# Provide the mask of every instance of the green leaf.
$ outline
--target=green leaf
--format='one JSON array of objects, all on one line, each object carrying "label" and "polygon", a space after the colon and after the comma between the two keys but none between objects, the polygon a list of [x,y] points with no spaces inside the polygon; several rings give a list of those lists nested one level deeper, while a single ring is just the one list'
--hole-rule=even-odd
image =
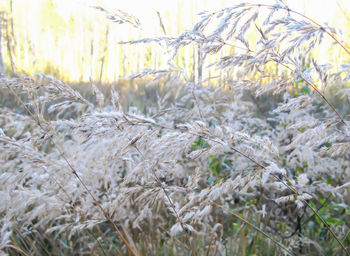
[{"label": "green leaf", "polygon": [[325,142],[324,145],[325,147],[330,148],[332,145],[333,144],[329,142]]},{"label": "green leaf", "polygon": [[304,133],[306,130],[306,128],[298,128],[297,130],[302,133]]},{"label": "green leaf", "polygon": [[200,137],[192,143],[191,149],[194,150],[199,149],[197,148],[203,149],[208,147],[209,146],[208,143],[202,138]]},{"label": "green leaf", "polygon": [[209,167],[212,173],[216,175],[219,175],[222,169],[221,163],[220,159],[215,156],[210,156],[212,157],[209,157],[208,161]]},{"label": "green leaf", "polygon": [[302,94],[306,95],[304,94],[310,94],[311,92],[310,88],[308,87],[310,86],[305,85],[307,86],[303,86],[301,90]]}]

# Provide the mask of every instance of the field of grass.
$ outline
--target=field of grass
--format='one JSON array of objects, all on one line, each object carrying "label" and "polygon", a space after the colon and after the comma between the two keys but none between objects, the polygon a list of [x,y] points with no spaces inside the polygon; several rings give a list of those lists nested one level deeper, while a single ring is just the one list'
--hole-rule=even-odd
[{"label": "field of grass", "polygon": [[[185,70],[173,65],[166,71],[145,71],[128,80],[111,85],[70,85],[47,75],[0,77],[0,251],[2,255],[250,255],[350,255],[350,143],[349,64],[333,65],[316,62],[312,49],[322,46],[324,36],[328,37],[348,55],[350,50],[338,39],[336,31],[299,15],[279,2],[272,6],[245,4],[202,15],[202,19],[190,30],[176,38],[154,39],[166,45],[175,55],[178,48],[194,43],[204,56],[216,53],[230,40],[240,43],[242,49],[211,64],[231,75],[221,87],[213,86],[207,81],[189,79]],[[249,42],[244,35],[252,30],[259,33],[255,43]],[[266,8],[272,12],[262,22],[258,19],[260,8]],[[207,26],[212,22],[217,25],[212,29]]]}]

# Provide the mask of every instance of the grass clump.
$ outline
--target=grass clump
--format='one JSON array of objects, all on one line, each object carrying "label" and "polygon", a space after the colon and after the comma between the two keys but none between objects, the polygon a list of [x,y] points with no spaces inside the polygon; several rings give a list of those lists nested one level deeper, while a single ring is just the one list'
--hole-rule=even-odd
[{"label": "grass clump", "polygon": [[[0,79],[1,89],[11,95],[17,107],[11,109],[2,104],[0,115],[0,162],[0,213],[1,233],[0,248],[4,254],[15,255],[223,255],[349,255],[349,181],[350,123],[345,110],[338,111],[323,89],[329,85],[346,84],[341,74],[347,74],[350,70],[318,64],[312,57],[312,49],[321,45],[323,37],[328,36],[348,54],[347,48],[338,40],[334,31],[309,19],[278,2],[274,5],[242,4],[210,13],[202,13],[201,19],[192,29],[175,38],[164,37],[153,39],[165,44],[175,55],[178,49],[192,43],[199,46],[205,63],[205,56],[216,53],[233,42],[241,44],[231,56],[225,56],[211,64],[221,70],[231,70],[231,77],[222,89],[204,85],[205,81],[188,80],[184,70],[173,65],[168,71],[146,71],[132,77],[157,76],[158,90],[148,87],[136,94],[137,104],[125,103],[130,97],[127,90],[123,92],[112,86],[106,91],[92,84],[88,97],[55,78],[41,74],[33,77],[21,76]],[[258,39],[253,46],[245,36],[251,30],[258,32]],[[261,7],[270,10],[270,14],[259,18]],[[208,24],[217,20],[217,26],[210,30]],[[344,88],[338,93],[346,97],[348,91]],[[262,98],[273,100],[267,106]]]}]

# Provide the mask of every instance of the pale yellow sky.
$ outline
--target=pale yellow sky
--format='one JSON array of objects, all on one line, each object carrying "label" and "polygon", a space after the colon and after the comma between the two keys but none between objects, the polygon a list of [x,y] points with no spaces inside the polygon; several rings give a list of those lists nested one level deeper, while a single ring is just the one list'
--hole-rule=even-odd
[{"label": "pale yellow sky", "polygon": [[[89,79],[90,73],[98,73],[101,58],[105,44],[105,32],[108,24],[104,13],[90,7],[93,6],[100,6],[112,11],[116,8],[128,12],[141,20],[142,30],[136,29],[127,24],[119,25],[111,22],[108,39],[108,55],[114,58],[108,58],[104,70],[104,79],[112,81],[127,72],[137,72],[146,66],[152,68],[156,65],[165,65],[164,56],[164,50],[154,43],[146,46],[151,47],[152,57],[146,58],[147,52],[143,45],[136,45],[128,46],[117,44],[121,41],[135,40],[147,37],[163,36],[156,11],[160,11],[168,36],[176,36],[185,30],[191,29],[197,20],[195,15],[204,10],[211,11],[229,7],[241,2],[241,0],[54,0],[60,19],[53,17],[54,28],[46,26],[50,21],[51,15],[43,16],[42,9],[48,2],[47,0],[15,0],[14,4],[15,14],[15,32],[22,46],[17,48],[16,57],[17,64],[29,73],[38,70],[42,70],[49,62],[60,68],[60,73],[69,73],[70,79],[79,81]],[[336,28],[346,28],[343,22],[349,22],[343,13],[339,11],[339,5],[349,13],[350,7],[350,0],[285,0],[291,8],[321,23],[328,22]],[[331,55],[324,51],[325,59],[332,57],[339,59],[342,54],[341,50],[338,46],[337,52],[333,51]],[[248,2],[261,3],[275,3],[275,0],[248,0]],[[192,56],[191,50],[188,46],[184,51],[183,56]],[[91,57],[91,47],[93,43],[96,54]],[[74,20],[73,27],[69,26],[72,16]],[[125,66],[130,66],[130,70],[120,70]],[[185,64],[190,66],[190,57]],[[339,39],[347,39],[340,35]],[[124,56],[132,56],[126,60]],[[137,63],[133,64],[135,58]],[[125,62],[120,65],[121,60]]]},{"label": "pale yellow sky", "polygon": [[[153,14],[151,13],[157,11],[174,11],[179,6],[193,6],[195,13],[205,10],[209,10],[218,9],[242,2],[242,0],[210,0],[206,1],[200,0],[126,0],[56,0],[57,4],[63,6],[66,8],[70,6],[73,7],[87,7],[93,5],[100,5],[111,8],[118,8],[130,12],[137,16],[146,18]],[[345,8],[349,10],[350,6],[350,0],[285,0],[291,8],[299,11],[318,19],[323,22],[333,18],[336,10],[338,7],[338,3]],[[274,3],[274,0],[252,0],[247,2],[262,3]]]},{"label": "pale yellow sky", "polygon": [[[89,7],[99,5],[108,9],[112,9],[117,8],[127,12],[136,16],[141,22],[144,36],[154,36],[154,31],[159,31],[159,21],[155,11],[159,11],[164,17],[165,22],[175,22],[179,18],[177,13],[180,12],[182,22],[186,29],[190,28],[194,21],[189,18],[191,13],[195,14],[205,10],[211,11],[234,5],[243,1],[240,0],[190,0],[104,0],[57,0],[55,1],[62,16],[70,9],[75,9],[79,8],[82,12],[95,12]],[[350,10],[350,0],[285,0],[292,9],[300,12],[322,23],[326,22],[330,23],[334,22],[339,5],[345,9]],[[274,0],[252,0],[248,2],[261,3],[274,3]],[[121,33],[125,28],[119,28]],[[130,27],[126,30],[130,33]]]}]

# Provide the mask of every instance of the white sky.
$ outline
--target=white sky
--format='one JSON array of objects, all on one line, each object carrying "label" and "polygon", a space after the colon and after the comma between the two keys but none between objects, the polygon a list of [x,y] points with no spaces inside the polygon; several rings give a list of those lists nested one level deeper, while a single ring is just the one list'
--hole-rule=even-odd
[{"label": "white sky", "polygon": [[[157,10],[161,13],[168,35],[175,36],[187,29],[191,29],[195,22],[194,18],[196,14],[204,10],[212,11],[235,5],[244,0],[54,0],[60,15],[67,23],[71,16],[77,17],[83,22],[77,26],[92,26],[92,33],[98,32],[101,25],[102,33],[106,27],[106,20],[104,14],[90,7],[93,6],[100,6],[110,10],[117,8],[132,14],[141,20],[142,27],[142,31],[133,28],[129,25],[121,25],[113,24],[110,30],[110,43],[148,37],[156,37],[162,35],[157,14]],[[350,0],[286,0],[289,6],[294,10],[304,14],[320,23],[328,22],[336,28],[345,28],[341,22],[346,22],[346,18],[339,10],[339,5],[342,6],[346,13],[350,14]],[[16,8],[21,9],[16,26],[22,26],[25,32],[27,27],[41,27],[36,17],[40,15],[41,5],[45,0],[15,0]],[[46,42],[41,42],[41,37],[40,30],[39,30],[31,37],[31,41],[37,44],[38,50],[43,44],[47,52],[43,50],[40,54],[52,59],[63,61],[59,51],[54,51],[48,47]],[[83,39],[68,41],[70,39],[65,39],[68,44],[75,42],[76,46],[70,48],[74,52],[66,55],[73,56],[77,52],[86,50],[79,48],[87,35],[77,33],[76,37]],[[274,3],[274,0],[248,0],[248,2],[261,3]],[[117,56],[120,52],[115,49],[113,54]],[[62,34],[70,37],[69,33]],[[75,60],[69,60],[71,63]],[[28,65],[31,65],[28,60]]]},{"label": "white sky", "polygon": [[[182,23],[186,29],[190,29],[193,24],[192,20],[188,18],[191,12],[196,14],[204,10],[216,10],[242,2],[242,0],[57,0],[55,1],[62,16],[67,13],[67,9],[79,9],[83,12],[90,12],[95,11],[89,7],[98,5],[111,10],[115,8],[125,11],[137,17],[141,22],[143,30],[143,36],[153,36],[151,31],[159,30],[159,22],[156,11],[159,11],[163,17],[165,22],[170,22],[177,23],[178,16],[176,16],[180,6],[182,14]],[[298,11],[315,20],[321,23],[327,22],[331,23],[335,20],[336,10],[341,6],[345,9],[350,10],[350,0],[285,0],[292,9]],[[263,3],[274,3],[274,0],[252,0],[248,2]],[[165,17],[162,14],[167,14],[171,16]]]},{"label": "white sky", "polygon": [[[219,9],[228,6],[242,2],[242,0],[209,0],[205,1],[201,0],[56,0],[57,4],[65,9],[67,8],[86,7],[94,5],[100,5],[109,8],[116,8],[127,11],[142,19],[147,18],[155,12],[158,11],[163,12],[176,10],[178,5],[193,5],[195,13],[205,10]],[[350,9],[350,0],[285,0],[291,8],[306,14],[323,22],[334,18],[335,12],[338,8],[338,3],[344,8],[348,10]],[[258,1],[256,0],[249,2],[262,3],[273,3],[276,1],[270,0],[262,0]]]},{"label": "white sky", "polygon": [[[56,0],[57,4],[67,7],[74,5],[84,6],[99,5],[112,8],[118,8],[132,13],[141,17],[147,17],[151,12],[160,11],[172,11],[180,4],[184,5],[185,4],[191,3],[196,11],[197,12],[204,10],[218,9],[227,6],[233,5],[242,2],[242,0],[209,0],[205,1],[201,0],[126,0],[128,1],[122,0]],[[320,20],[325,21],[334,17],[335,10],[338,8],[338,3],[349,10],[350,6],[350,0],[285,0],[291,8],[320,19]],[[249,2],[273,3],[276,1],[270,0],[262,0],[258,1],[257,0]]]}]

